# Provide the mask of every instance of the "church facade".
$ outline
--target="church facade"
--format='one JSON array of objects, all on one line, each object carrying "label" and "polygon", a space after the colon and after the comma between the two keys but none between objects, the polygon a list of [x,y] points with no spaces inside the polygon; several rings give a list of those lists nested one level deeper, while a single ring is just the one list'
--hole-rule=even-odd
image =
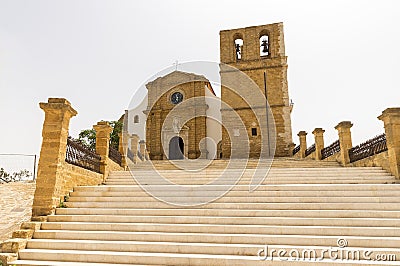
[{"label": "church facade", "polygon": [[[232,119],[232,112],[236,113],[240,118],[242,125],[241,134],[247,135],[249,142],[249,152],[245,157],[256,158],[260,157],[263,143],[266,147],[274,145],[273,156],[291,156],[293,147],[291,124],[291,113],[292,107],[289,101],[287,75],[287,59],[285,52],[283,29],[283,23],[272,24],[220,31],[220,54],[221,98],[216,96],[211,84],[207,78],[201,75],[179,71],[173,71],[146,84],[147,95],[143,104],[134,110],[129,111],[129,117],[140,118],[140,123],[136,123],[129,133],[140,135],[140,139],[146,142],[147,151],[151,160],[180,159],[186,158],[190,159],[205,158],[210,159],[231,158],[234,138],[238,132],[229,132],[236,129],[238,119]],[[253,84],[239,94],[226,85],[235,80],[236,70],[247,75]],[[254,111],[258,109],[266,110],[267,122],[269,111],[274,118],[265,124],[260,123]],[[257,95],[261,95],[262,99],[252,106],[245,99]],[[261,136],[272,135],[272,127],[274,143]],[[221,107],[221,102],[226,104],[230,109]],[[239,150],[234,154],[245,154]]]}]

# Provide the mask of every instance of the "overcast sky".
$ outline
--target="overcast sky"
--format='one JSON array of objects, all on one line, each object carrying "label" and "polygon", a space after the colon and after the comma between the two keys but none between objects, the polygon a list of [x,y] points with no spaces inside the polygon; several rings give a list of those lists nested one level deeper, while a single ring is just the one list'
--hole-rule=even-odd
[{"label": "overcast sky", "polygon": [[66,1],[48,0],[0,0],[0,153],[39,153],[41,141],[41,131],[44,115],[38,104],[47,101],[47,97],[63,97],[69,100],[79,114],[71,120],[70,134],[75,137],[81,129],[90,128],[99,120],[117,120],[128,106],[134,91],[150,77],[161,70],[172,65],[175,60],[182,62],[197,60],[219,62],[219,30],[228,29],[279,22],[283,22],[288,62],[289,93],[295,105],[292,115],[293,141],[298,144],[297,132],[305,129],[309,134],[308,143],[313,144],[312,131],[316,126],[326,129],[326,145],[337,139],[334,127],[339,121],[348,120],[353,122],[353,143],[357,144],[384,131],[382,124],[376,117],[387,107],[400,107],[400,30],[399,1],[320,1],[249,1],[205,1],[138,1],[70,0]]}]

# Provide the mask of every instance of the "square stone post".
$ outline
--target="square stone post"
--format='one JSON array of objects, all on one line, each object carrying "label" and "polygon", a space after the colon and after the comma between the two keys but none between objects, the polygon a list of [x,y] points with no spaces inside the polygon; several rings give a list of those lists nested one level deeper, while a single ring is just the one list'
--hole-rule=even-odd
[{"label": "square stone post", "polygon": [[140,140],[139,144],[140,148],[140,152],[142,156],[144,162],[145,161],[146,161],[147,158],[146,151],[147,153],[146,148],[146,142],[144,140]]},{"label": "square stone post", "polygon": [[108,164],[109,153],[110,137],[111,139],[110,135],[113,129],[109,124],[107,121],[101,121],[94,125],[93,127],[96,132],[96,153],[101,156],[100,169],[100,171],[103,175],[103,182],[107,176],[109,172],[107,162]]},{"label": "square stone post", "polygon": [[64,178],[63,173],[63,163],[65,162],[68,133],[70,119],[78,113],[73,109],[71,105],[66,99],[60,98],[49,98],[47,103],[39,103],[40,107],[45,113],[45,118],[42,131],[42,143],[38,168],[38,173],[32,209],[32,216],[35,217],[53,214],[55,209],[59,205]]},{"label": "square stone post", "polygon": [[118,134],[119,138],[119,145],[118,149],[122,157],[121,162],[121,168],[122,166],[125,170],[127,166],[126,154],[127,150],[127,134],[124,132]]},{"label": "square stone post", "polygon": [[307,142],[306,140],[307,132],[303,131],[301,131],[298,133],[300,145],[300,149],[299,154],[300,154],[300,158],[304,158],[307,156],[305,155],[307,148]]},{"label": "square stone post", "polygon": [[335,128],[338,132],[339,139],[340,145],[340,161],[343,166],[350,164],[349,151],[353,146],[352,145],[352,140],[350,128],[354,125],[349,121],[341,121]]},{"label": "square stone post", "polygon": [[131,140],[131,149],[133,156],[133,163],[137,163],[138,146],[139,142],[139,136],[135,134],[132,134],[130,138]]},{"label": "square stone post", "polygon": [[382,112],[382,115],[377,118],[384,122],[384,126],[386,135],[386,140],[387,144],[390,169],[391,174],[395,176],[396,178],[400,178],[400,108],[388,108]]},{"label": "square stone post", "polygon": [[321,160],[322,156],[321,152],[324,147],[324,138],[323,134],[326,131],[321,128],[315,128],[313,132],[315,140],[315,155],[316,155],[315,159],[317,160]]},{"label": "square stone post", "polygon": [[289,152],[291,157],[295,156],[293,155],[293,151],[296,146],[296,144],[295,143],[291,143],[289,146]]}]

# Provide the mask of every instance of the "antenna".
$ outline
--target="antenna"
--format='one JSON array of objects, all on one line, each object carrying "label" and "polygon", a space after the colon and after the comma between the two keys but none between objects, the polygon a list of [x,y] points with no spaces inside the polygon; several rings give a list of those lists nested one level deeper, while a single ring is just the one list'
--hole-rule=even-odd
[{"label": "antenna", "polygon": [[178,60],[176,60],[173,64],[175,67],[175,71],[177,71],[178,67],[179,63],[178,65]]}]

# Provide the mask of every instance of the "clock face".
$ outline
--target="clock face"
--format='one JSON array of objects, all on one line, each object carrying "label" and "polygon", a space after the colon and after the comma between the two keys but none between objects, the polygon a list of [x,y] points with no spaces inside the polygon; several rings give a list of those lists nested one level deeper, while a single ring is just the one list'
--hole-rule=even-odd
[{"label": "clock face", "polygon": [[176,92],[172,94],[171,97],[171,101],[173,104],[177,104],[181,102],[182,102],[183,98],[183,97],[182,93],[178,92]]}]

